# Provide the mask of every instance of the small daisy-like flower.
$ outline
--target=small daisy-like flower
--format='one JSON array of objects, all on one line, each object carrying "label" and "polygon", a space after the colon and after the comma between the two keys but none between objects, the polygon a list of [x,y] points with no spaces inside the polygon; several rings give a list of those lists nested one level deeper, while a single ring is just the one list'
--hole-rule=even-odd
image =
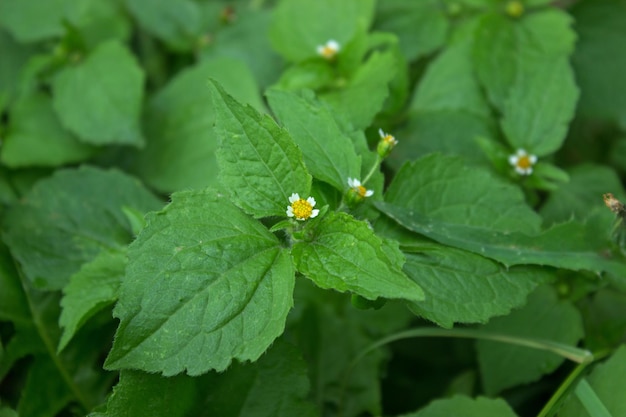
[{"label": "small daisy-like flower", "polygon": [[374,190],[367,190],[361,183],[358,179],[352,178],[348,178],[349,189],[346,196],[346,201],[349,206],[353,206],[357,204],[362,202],[366,197],[370,197],[374,194]]},{"label": "small daisy-like flower", "polygon": [[528,153],[523,149],[518,149],[516,154],[509,156],[509,163],[514,167],[516,172],[521,175],[528,175],[532,174],[533,169],[533,165],[537,162],[537,156]]},{"label": "small daisy-like flower", "polygon": [[340,49],[340,44],[336,41],[331,39],[325,43],[327,44],[317,46],[317,54],[328,60],[332,59],[336,56]]},{"label": "small daisy-like flower", "polygon": [[296,220],[303,221],[312,218],[316,217],[319,213],[319,209],[312,209],[316,205],[316,201],[313,197],[309,197],[305,200],[306,199],[301,199],[298,193],[293,193],[289,198],[290,205],[287,208],[286,213],[288,217],[295,217]]},{"label": "small daisy-like flower", "polygon": [[379,134],[381,138],[378,144],[377,149],[378,154],[381,158],[385,158],[398,143],[398,142],[393,135],[386,133],[381,129],[379,129]]},{"label": "small daisy-like flower", "polygon": [[348,178],[348,184],[355,193],[359,196],[364,198],[365,197],[369,197],[373,195],[375,191],[371,190],[367,190],[361,183],[358,179],[352,178]]}]

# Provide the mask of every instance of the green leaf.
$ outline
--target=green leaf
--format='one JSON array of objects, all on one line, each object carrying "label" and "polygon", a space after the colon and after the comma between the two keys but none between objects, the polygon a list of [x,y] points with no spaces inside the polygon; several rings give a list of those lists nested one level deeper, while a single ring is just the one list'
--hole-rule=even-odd
[{"label": "green leaf", "polygon": [[144,415],[154,417],[183,417],[187,416],[195,401],[199,401],[195,379],[185,375],[181,375],[168,378],[158,375],[129,370],[121,370],[119,380],[107,402],[106,412],[96,415],[100,417],[134,417]]},{"label": "green leaf", "polygon": [[39,41],[51,37],[63,35],[64,31],[61,22],[67,11],[67,8],[71,7],[73,2],[68,0],[55,0],[47,1],[42,3],[37,0],[3,0],[0,4],[0,25],[8,29],[13,36],[20,42],[30,42]]},{"label": "green leaf", "polygon": [[312,93],[308,92],[299,95],[285,91],[273,89],[266,92],[272,110],[281,123],[289,130],[290,134],[303,153],[305,163],[309,171],[314,177],[330,184],[340,191],[347,189],[347,178],[360,178],[360,159],[357,155],[351,139],[343,133],[340,127],[336,122],[330,108],[316,101]]},{"label": "green leaf", "polygon": [[490,117],[491,111],[482,91],[474,72],[472,57],[472,39],[465,33],[472,32],[475,21],[469,21],[457,29],[455,40],[443,51],[437,57],[428,67],[413,97],[410,110],[416,112],[437,110],[458,111],[466,112],[479,117],[486,118]]},{"label": "green leaf", "polygon": [[27,379],[25,385],[22,390],[20,401],[17,408],[18,413],[20,417],[54,417],[74,398],[71,391],[56,367],[54,362],[50,358],[43,356],[38,356],[30,367]]},{"label": "green leaf", "polygon": [[[571,10],[576,23],[577,32],[579,36],[577,47],[572,60],[576,75],[577,82],[581,90],[579,109],[580,113],[587,116],[617,122],[622,128],[626,128],[626,79],[623,75],[626,71],[626,51],[623,47],[626,41],[626,11],[621,1],[599,0],[598,1],[577,3]],[[608,61],[612,65],[603,65]]]},{"label": "green leaf", "polygon": [[[621,345],[605,363],[597,366],[587,378],[589,384],[597,397],[612,416],[616,417],[621,416],[626,414],[626,404],[623,400],[622,393],[622,389],[626,383],[626,345]],[[571,395],[559,412],[559,416],[566,417],[594,417],[596,414],[586,410],[578,397]]]},{"label": "green leaf", "polygon": [[[597,208],[603,206],[601,197],[605,192],[612,192],[619,201],[626,201],[626,193],[616,172],[612,169],[605,166],[590,164],[583,164],[574,167],[568,171],[570,178],[569,182],[561,185],[558,189],[551,193],[541,208],[540,213],[548,223],[553,223],[566,221],[572,218],[583,220],[590,216]],[[607,210],[606,214],[611,215]]]},{"label": "green leaf", "polygon": [[369,27],[373,17],[374,7],[374,0],[345,0],[339,3],[332,0],[311,1],[307,0],[282,0],[274,10],[274,19],[269,34],[270,40],[275,49],[287,60],[297,62],[312,58],[317,56],[316,48],[331,39],[337,41],[341,47],[349,42],[358,30],[360,26]]},{"label": "green leaf", "polygon": [[199,375],[211,369],[222,371],[235,359],[255,361],[283,331],[286,316],[293,303],[294,270],[288,253],[281,249],[279,241],[261,224],[243,213],[223,196],[212,190],[174,193],[170,204],[162,211],[149,215],[147,225],[129,248],[129,260],[114,315],[121,320],[112,350],[105,364],[106,369],[136,369],[172,375],[185,371],[190,375]]},{"label": "green leaf", "polygon": [[[544,339],[571,345],[575,345],[584,336],[580,312],[569,302],[559,300],[555,290],[548,286],[541,286],[530,297],[526,306],[504,317],[495,318],[481,328],[486,331],[520,337]],[[564,361],[563,357],[551,352],[484,340],[479,340],[477,344],[478,358],[485,391],[490,395],[494,395],[506,388],[538,380],[544,375],[552,372]]]},{"label": "green leaf", "polygon": [[[526,234],[522,232],[512,232],[493,230],[487,226],[481,227],[444,222],[421,214],[413,210],[381,202],[374,203],[381,211],[407,229],[424,235],[440,243],[469,251],[498,261],[507,266],[530,264],[543,265],[572,270],[604,271],[612,273],[621,283],[626,273],[626,266],[621,258],[610,255],[608,236],[598,232],[598,225],[593,221],[582,223],[574,221],[558,224],[538,234]],[[602,222],[600,229],[604,228],[608,229],[606,222]]]},{"label": "green leaf", "polygon": [[[0,68],[0,111],[3,111],[11,102],[18,89],[18,85],[20,80],[21,74],[30,56],[34,53],[34,49],[18,43],[6,32],[0,28],[0,50],[2,50],[2,65]],[[0,11],[0,21],[2,18],[2,14]],[[0,5],[1,9],[4,3]]]},{"label": "green leaf", "polygon": [[449,26],[449,23],[444,11],[439,2],[432,0],[407,3],[403,0],[386,0],[377,4],[375,28],[382,31],[392,32],[398,36],[401,50],[408,61],[412,61],[431,53],[442,47],[446,39]]},{"label": "green leaf", "polygon": [[567,56],[573,51],[575,39],[575,33],[570,27],[572,20],[568,14],[557,10],[547,9],[547,10],[530,14],[519,20],[512,20],[499,13],[487,14],[482,17],[475,33],[475,39],[473,49],[473,58],[475,70],[491,101],[498,110],[502,112],[509,94],[516,79],[526,73],[532,73],[542,69],[534,67],[542,60],[551,59],[560,56]]},{"label": "green leaf", "polygon": [[170,82],[150,100],[145,120],[146,134],[149,140],[145,149],[139,154],[138,169],[143,178],[152,186],[162,192],[171,192],[188,188],[200,189],[217,183],[217,162],[215,156],[217,145],[217,136],[214,130],[215,119],[210,92],[206,86],[209,77],[213,77],[221,82],[227,91],[242,102],[247,103],[260,111],[264,107],[255,82],[249,70],[240,62],[230,58],[221,57],[187,68],[172,78]]},{"label": "green leaf", "polygon": [[285,216],[291,193],[297,193],[306,198],[311,188],[311,178],[304,165],[301,152],[285,129],[280,128],[269,116],[260,114],[249,106],[244,107],[224,91],[217,82],[211,80],[209,87],[216,115],[216,129],[220,142],[217,157],[222,185],[228,190],[236,204],[248,213],[256,217],[277,216]]},{"label": "green leaf", "polygon": [[588,298],[580,306],[585,326],[585,344],[586,348],[592,351],[599,351],[613,348],[621,343],[624,334],[626,334],[626,295],[610,287],[606,287],[595,292],[592,297]]},{"label": "green leaf", "polygon": [[518,60],[523,59],[521,55],[525,53],[524,44],[520,42],[516,24],[510,19],[501,14],[494,14],[483,15],[476,30],[473,48],[473,58],[475,71],[489,98],[496,108],[502,111],[506,99],[517,74]]},{"label": "green leaf", "polygon": [[0,321],[10,321],[19,322],[28,321],[30,315],[26,299],[24,296],[23,291],[14,262],[9,253],[7,248],[4,244],[0,244],[0,287],[3,291],[0,291]]},{"label": "green leaf", "polygon": [[26,196],[7,211],[4,221],[4,239],[15,258],[19,261],[26,276],[36,288],[50,290],[62,288],[68,281],[71,275],[79,270],[82,264],[93,259],[103,250],[120,250],[132,239],[132,230],[122,210],[124,206],[132,207],[144,212],[157,208],[162,204],[136,180],[118,171],[106,171],[90,167],[57,171],[52,177],[39,181]]},{"label": "green leaf", "polygon": [[443,327],[450,328],[456,323],[484,323],[492,317],[506,314],[514,308],[522,306],[526,301],[526,297],[540,284],[550,280],[550,274],[537,268],[520,267],[506,268],[500,264],[476,254],[456,249],[437,246],[432,246],[417,254],[407,254],[407,261],[404,268],[405,273],[423,288],[426,298],[422,301],[410,303],[409,308],[417,314]]},{"label": "green leaf", "polygon": [[489,171],[465,165],[461,158],[434,154],[422,158],[414,162],[405,164],[397,174],[385,195],[385,200],[391,204],[409,209],[417,215],[429,217],[429,222],[444,222],[448,224],[465,225],[494,231],[535,233],[540,230],[541,218],[525,203],[523,195],[518,188],[495,177]]},{"label": "green leaf", "polygon": [[450,398],[436,400],[418,412],[401,415],[401,417],[445,417],[452,416],[475,417],[517,417],[517,415],[503,399],[492,399],[481,397],[474,399],[462,396],[457,396]]},{"label": "green leaf", "polygon": [[82,141],[96,145],[115,144],[133,145],[138,147],[143,146],[144,141],[139,124],[139,119],[143,97],[144,74],[135,58],[125,46],[115,40],[101,44],[90,53],[84,60],[73,67],[64,68],[53,78],[54,106],[62,123],[79,137]]},{"label": "green leaf", "polygon": [[441,151],[446,153],[460,155],[475,161],[483,161],[485,156],[475,141],[475,137],[496,137],[496,130],[489,106],[476,77],[472,60],[472,49],[471,34],[474,30],[475,22],[471,20],[459,26],[449,46],[438,55],[428,66],[414,93],[410,106],[408,125],[398,133],[399,149],[390,156],[391,163],[398,167],[404,162],[431,152]]},{"label": "green leaf", "polygon": [[131,14],[136,18],[142,28],[148,32],[164,41],[172,48],[183,51],[191,50],[195,43],[201,32],[201,24],[198,4],[192,1],[186,0],[125,0],[126,5]]},{"label": "green leaf", "polygon": [[382,52],[374,52],[364,64],[360,66],[352,76],[347,81],[345,86],[340,89],[320,94],[319,97],[327,101],[336,111],[348,119],[356,129],[364,129],[370,125],[374,117],[382,108],[389,94],[389,84],[396,74],[398,64],[397,58],[392,51]]},{"label": "green leaf", "polygon": [[517,150],[521,148],[539,156],[547,155],[554,152],[560,148],[565,138],[569,123],[573,117],[578,97],[578,89],[574,79],[574,75],[567,58],[545,59],[531,63],[531,71],[521,71],[511,89],[510,94],[504,105],[504,116],[501,122],[502,128],[510,145]]},{"label": "green leaf", "polygon": [[1,406],[0,407],[0,417],[19,417],[19,416],[16,411],[7,407]]},{"label": "green leaf", "polygon": [[58,350],[63,350],[79,328],[91,317],[106,307],[112,305],[117,299],[118,289],[123,276],[126,263],[126,252],[103,251],[90,262],[86,263],[78,272],[71,277],[68,284],[63,290],[64,294],[61,304],[63,310],[58,322],[64,329],[59,343]]},{"label": "green leaf", "polygon": [[121,41],[126,42],[130,39],[132,32],[132,23],[121,1],[105,2],[97,0],[83,0],[79,3],[73,2],[67,9],[67,18],[79,33],[82,40],[88,50],[94,49],[101,43],[114,39]]},{"label": "green leaf", "polygon": [[0,160],[8,166],[14,168],[32,166],[59,166],[64,164],[77,162],[87,159],[95,153],[93,147],[80,142],[62,126],[52,107],[52,100],[44,93],[36,92],[30,95],[23,96],[17,101],[12,109],[8,132],[0,150]]},{"label": "green leaf", "polygon": [[260,33],[268,33],[272,16],[271,10],[262,9],[255,10],[237,9],[237,17],[234,22],[222,28],[216,33],[213,43],[207,48],[201,51],[200,56],[202,60],[213,60],[226,57],[242,61],[255,77],[257,83],[263,89],[276,81],[284,69],[284,63],[280,56],[274,51],[267,36],[259,36]]},{"label": "green leaf", "polygon": [[438,152],[450,155],[461,156],[468,161],[486,163],[485,154],[478,145],[477,138],[488,138],[497,137],[496,122],[490,119],[475,115],[465,111],[447,110],[424,110],[417,112],[409,113],[407,124],[395,135],[399,142],[396,151],[392,152],[386,161],[398,169],[406,162],[414,160],[429,154]]},{"label": "green leaf", "polygon": [[375,235],[367,223],[357,220],[345,213],[330,212],[322,219],[307,230],[307,240],[296,243],[292,248],[292,254],[298,271],[313,281],[320,287],[326,289],[334,289],[340,292],[349,291],[374,301],[378,297],[403,299],[414,301],[423,300],[424,295],[420,287],[409,279],[401,270],[405,258],[392,241],[382,239]]},{"label": "green leaf", "polygon": [[288,334],[296,338],[297,343],[309,365],[312,390],[311,396],[320,410],[333,416],[339,407],[345,416],[381,415],[381,385],[387,356],[384,349],[377,348],[354,364],[353,359],[380,338],[406,327],[413,316],[401,302],[388,302],[379,310],[364,311],[355,309],[345,295],[320,289],[308,280],[297,280],[295,297],[298,301],[292,314]]},{"label": "green leaf", "polygon": [[211,388],[210,393],[210,399],[203,410],[208,416],[232,417],[254,416],[259,417],[290,417],[294,416],[313,417],[320,414],[307,399],[310,387],[307,365],[295,348],[279,339],[258,361],[252,364],[235,364],[224,373],[211,375],[208,384]]}]

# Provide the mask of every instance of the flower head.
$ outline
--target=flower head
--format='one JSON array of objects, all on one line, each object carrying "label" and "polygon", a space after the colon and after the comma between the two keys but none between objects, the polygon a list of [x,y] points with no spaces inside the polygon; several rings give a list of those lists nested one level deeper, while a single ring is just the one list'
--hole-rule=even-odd
[{"label": "flower head", "polygon": [[381,129],[379,129],[379,134],[381,138],[378,144],[377,149],[378,154],[381,158],[385,158],[398,143],[398,142],[393,135],[386,133]]},{"label": "flower head", "polygon": [[286,213],[288,217],[295,217],[296,220],[303,221],[312,218],[316,217],[319,213],[319,209],[312,209],[316,205],[316,201],[313,197],[309,197],[305,200],[300,198],[299,193],[293,193],[289,198],[290,205],[287,208]]},{"label": "flower head", "polygon": [[533,165],[537,162],[537,155],[528,154],[524,149],[518,149],[514,155],[509,155],[509,163],[514,167],[516,172],[521,175],[528,175],[532,174],[533,169]]},{"label": "flower head", "polygon": [[354,178],[348,178],[349,189],[346,196],[346,200],[349,205],[355,205],[363,201],[366,197],[370,197],[374,194],[374,190],[369,190],[364,187],[358,179]]},{"label": "flower head", "polygon": [[512,0],[507,3],[505,7],[505,11],[509,16],[514,18],[518,18],[523,15],[524,11],[524,5],[518,0]]},{"label": "flower head", "polygon": [[317,54],[328,60],[332,59],[336,56],[340,49],[340,44],[336,41],[331,39],[327,41],[324,45],[317,46]]},{"label": "flower head", "polygon": [[369,197],[373,195],[375,191],[371,190],[367,190],[361,183],[358,179],[352,178],[348,178],[348,184],[351,188],[355,192],[361,197]]}]

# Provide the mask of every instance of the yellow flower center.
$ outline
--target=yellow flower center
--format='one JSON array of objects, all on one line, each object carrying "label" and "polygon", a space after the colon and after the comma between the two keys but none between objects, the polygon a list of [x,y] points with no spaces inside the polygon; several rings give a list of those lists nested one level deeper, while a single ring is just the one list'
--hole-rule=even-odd
[{"label": "yellow flower center", "polygon": [[312,208],[311,204],[307,201],[303,199],[300,199],[296,201],[291,205],[294,215],[297,219],[307,219],[311,217],[312,212]]},{"label": "yellow flower center", "polygon": [[522,169],[527,169],[531,167],[532,166],[532,162],[529,156],[528,155],[524,155],[519,157],[517,163],[517,167],[521,168]]},{"label": "yellow flower center", "polygon": [[383,141],[389,145],[391,145],[395,144],[395,138],[391,135],[387,134],[383,139]]},{"label": "yellow flower center", "polygon": [[514,18],[517,18],[521,16],[524,12],[524,6],[520,1],[514,0],[509,2],[508,2],[506,6],[506,13],[510,16]]},{"label": "yellow flower center", "polygon": [[364,197],[366,196],[367,189],[363,186],[361,185],[357,187],[356,186],[356,190],[359,196]]},{"label": "yellow flower center", "polygon": [[321,50],[321,54],[324,58],[328,59],[332,58],[336,54],[336,50],[332,47],[328,46],[323,46],[323,48]]}]

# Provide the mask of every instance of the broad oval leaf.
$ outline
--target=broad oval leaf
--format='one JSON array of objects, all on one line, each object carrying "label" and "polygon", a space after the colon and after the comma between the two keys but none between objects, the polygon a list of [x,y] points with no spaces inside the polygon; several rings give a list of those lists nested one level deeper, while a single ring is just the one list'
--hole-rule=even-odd
[{"label": "broad oval leaf", "polygon": [[304,160],[309,170],[313,176],[332,185],[341,191],[348,188],[347,178],[360,178],[360,159],[357,155],[351,139],[343,133],[340,127],[335,120],[331,111],[326,105],[315,101],[312,93],[298,95],[292,92],[273,89],[268,91],[267,96],[271,107],[277,117],[289,131],[294,140],[303,151]]},{"label": "broad oval leaf", "polygon": [[524,197],[519,188],[495,177],[488,171],[474,167],[466,166],[461,158],[432,154],[411,163],[405,164],[396,176],[386,193],[385,200],[391,204],[409,209],[423,216],[453,224],[460,224],[505,232],[520,231],[531,233],[539,231],[542,219],[524,202]]},{"label": "broad oval leaf", "polygon": [[112,350],[105,364],[108,369],[138,369],[172,375],[185,371],[191,375],[199,375],[212,369],[222,371],[235,359],[255,361],[283,331],[287,314],[293,303],[294,270],[288,253],[281,248],[277,239],[260,223],[246,215],[220,194],[212,190],[174,193],[170,204],[162,211],[149,215],[147,226],[129,248],[129,262],[114,315],[121,320]]},{"label": "broad oval leaf", "polygon": [[129,207],[142,212],[158,209],[162,203],[136,179],[116,170],[107,171],[87,166],[77,169],[58,170],[53,176],[40,181],[17,203],[7,212],[4,221],[4,238],[13,255],[21,264],[26,277],[39,289],[61,289],[69,279],[84,263],[92,260],[103,250],[122,250],[132,238],[132,229],[122,208]]},{"label": "broad oval leaf", "polygon": [[33,166],[58,166],[68,163],[80,162],[89,158],[95,153],[95,148],[80,141],[62,126],[52,107],[52,100],[44,93],[37,92],[32,94],[25,95],[18,100],[12,110],[8,132],[3,145],[0,149],[0,158],[4,164],[12,168],[17,168]]},{"label": "broad oval leaf", "polygon": [[343,0],[339,2],[332,0],[319,0],[315,1],[303,0],[282,0],[275,9],[273,22],[270,28],[269,36],[273,46],[287,60],[297,62],[312,58],[317,56],[316,47],[332,39],[345,46],[354,36],[360,25],[368,28],[373,17],[374,7],[374,0]]},{"label": "broad oval leaf", "polygon": [[311,178],[304,165],[301,152],[289,135],[287,131],[281,128],[267,115],[262,115],[250,106],[244,106],[228,95],[216,81],[211,80],[209,86],[216,118],[216,131],[220,141],[217,156],[221,183],[229,191],[235,204],[254,217],[285,216],[290,194],[297,193],[307,198],[311,186]]},{"label": "broad oval leaf", "polygon": [[539,156],[547,155],[554,152],[560,148],[566,136],[569,123],[574,115],[579,92],[574,79],[574,74],[566,57],[546,58],[539,61],[529,60],[527,64],[530,68],[520,71],[505,103],[503,111],[504,115],[501,125],[510,145],[517,149],[522,148]]},{"label": "broad oval leaf", "polygon": [[[514,336],[549,340],[575,346],[583,334],[582,319],[580,313],[570,302],[559,300],[555,290],[549,286],[541,286],[530,296],[528,304],[504,317],[495,318],[481,328],[486,331]],[[490,395],[495,395],[503,389],[537,380],[542,376],[555,370],[565,359],[555,353],[493,341],[479,340],[477,344],[478,358],[485,391]]]},{"label": "broad oval leaf", "polygon": [[109,41],[99,45],[80,63],[73,67],[65,68],[56,75],[53,81],[54,106],[62,123],[83,141],[95,145],[120,144],[141,147],[144,143],[139,120],[143,96],[144,73],[127,47],[116,41]]},{"label": "broad oval leaf", "polygon": [[526,301],[526,297],[541,283],[549,281],[551,277],[549,273],[538,268],[523,267],[507,268],[497,262],[469,252],[447,247],[431,247],[418,254],[407,254],[407,261],[404,267],[406,274],[423,288],[425,295],[425,300],[408,304],[409,308],[415,313],[444,327],[451,328],[454,323],[484,323],[492,317],[507,314],[514,308],[522,306]]},{"label": "broad oval leaf", "polygon": [[436,400],[417,412],[402,415],[401,417],[435,417],[452,416],[475,417],[517,417],[517,415],[503,399],[499,398],[495,399],[480,397],[474,399],[458,395],[451,398],[441,399]]},{"label": "broad oval leaf", "polygon": [[213,128],[215,121],[215,114],[211,109],[211,93],[206,87],[206,82],[209,77],[217,78],[231,94],[242,102],[250,104],[260,110],[263,106],[257,86],[250,72],[243,63],[232,58],[220,57],[188,68],[172,78],[168,84],[151,98],[146,110],[146,135],[150,138],[146,146],[139,155],[138,170],[148,183],[160,191],[168,193],[185,189],[200,189],[217,184],[218,169],[215,154],[218,142],[216,133]]},{"label": "broad oval leaf", "polygon": [[298,271],[316,283],[319,287],[344,292],[349,291],[374,301],[378,297],[416,301],[422,300],[424,296],[422,289],[405,275],[401,269],[405,259],[397,245],[388,240],[384,240],[375,235],[367,223],[357,220],[345,213],[331,212],[305,232],[309,234],[307,240],[296,243],[291,249]]}]

